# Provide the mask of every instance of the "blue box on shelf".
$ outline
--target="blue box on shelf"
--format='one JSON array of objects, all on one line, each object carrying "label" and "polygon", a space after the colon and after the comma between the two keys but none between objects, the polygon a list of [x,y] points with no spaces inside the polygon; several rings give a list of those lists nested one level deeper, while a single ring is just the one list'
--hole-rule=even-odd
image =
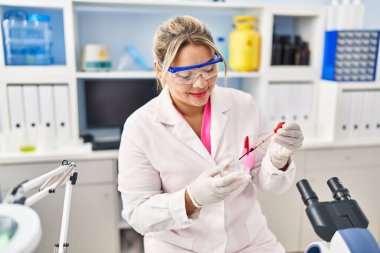
[{"label": "blue box on shelf", "polygon": [[361,81],[366,82],[371,81],[375,81],[376,77],[376,73],[380,31],[376,30],[344,30],[340,31],[325,31],[325,44],[323,66],[322,75],[322,79],[327,80],[343,82],[356,82]]},{"label": "blue box on shelf", "polygon": [[25,11],[17,9],[10,9],[4,13],[4,17],[2,23],[4,41],[5,65],[49,65],[54,64],[54,59],[52,49],[53,38],[49,15],[41,14],[27,14]]}]

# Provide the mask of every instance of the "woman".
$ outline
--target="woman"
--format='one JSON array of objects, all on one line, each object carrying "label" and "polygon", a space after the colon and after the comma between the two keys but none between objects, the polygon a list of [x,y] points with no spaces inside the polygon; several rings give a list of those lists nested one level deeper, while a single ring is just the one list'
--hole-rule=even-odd
[{"label": "woman", "polygon": [[295,167],[290,154],[301,146],[303,138],[300,128],[295,124],[286,124],[277,133],[268,147],[256,149],[254,159],[246,159],[251,169],[250,173],[232,172],[222,177],[220,173],[231,154],[241,154],[246,136],[250,136],[249,143],[256,143],[271,133],[252,96],[238,90],[215,86],[217,78],[217,63],[225,61],[216,47],[210,32],[204,24],[191,16],[180,16],[167,21],[157,30],[154,40],[155,69],[158,81],[162,89],[160,95],[139,109],[128,118],[125,124],[119,154],[119,190],[122,196],[123,208],[122,215],[135,230],[144,235],[145,252],[284,252],[283,248],[269,230],[256,197],[256,186],[277,192],[282,192],[289,188],[294,178]]}]

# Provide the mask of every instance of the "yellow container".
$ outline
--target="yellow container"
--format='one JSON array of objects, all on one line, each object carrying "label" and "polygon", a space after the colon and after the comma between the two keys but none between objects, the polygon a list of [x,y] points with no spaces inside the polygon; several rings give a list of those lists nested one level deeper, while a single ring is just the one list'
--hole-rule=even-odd
[{"label": "yellow container", "polygon": [[229,56],[229,64],[231,69],[235,71],[254,71],[258,70],[259,66],[260,58],[260,34],[253,29],[256,18],[249,16],[235,16],[234,19],[236,29],[230,33]]}]

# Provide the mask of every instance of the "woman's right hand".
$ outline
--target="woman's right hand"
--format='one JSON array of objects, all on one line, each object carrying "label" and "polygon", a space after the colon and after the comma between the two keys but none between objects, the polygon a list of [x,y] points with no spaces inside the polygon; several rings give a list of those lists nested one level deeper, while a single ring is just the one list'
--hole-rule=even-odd
[{"label": "woman's right hand", "polygon": [[[240,172],[233,172],[223,177],[220,177],[221,168],[219,165],[218,167],[208,170],[204,172],[192,183],[187,187],[187,192],[194,205],[199,208],[205,205],[219,202],[223,200],[232,192],[241,186],[247,183],[251,178],[249,174],[245,174]],[[222,167],[228,166],[225,163]]]}]

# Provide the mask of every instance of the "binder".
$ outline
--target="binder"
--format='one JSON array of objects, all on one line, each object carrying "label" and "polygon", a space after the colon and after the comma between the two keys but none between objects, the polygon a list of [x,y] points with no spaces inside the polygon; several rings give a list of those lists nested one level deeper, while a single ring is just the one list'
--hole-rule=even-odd
[{"label": "binder", "polygon": [[15,130],[24,129],[25,127],[25,120],[23,103],[22,86],[18,85],[11,85],[7,87],[8,94],[8,98],[10,117],[10,121],[11,131]]},{"label": "binder", "polygon": [[370,139],[374,130],[374,125],[375,127],[374,120],[373,112],[374,104],[374,99],[376,92],[374,91],[367,91],[363,92],[363,107],[362,114],[363,112],[361,126],[362,124],[362,131],[360,135],[361,139]]},{"label": "binder", "polygon": [[313,130],[313,125],[314,123],[313,118],[314,118],[312,114],[313,112],[313,83],[306,83],[301,85],[300,86],[298,92],[298,98],[300,102],[299,105],[299,109],[300,113],[299,118],[300,125],[302,126],[304,132],[307,133],[312,134],[314,129]]},{"label": "binder", "polygon": [[351,106],[350,108],[352,92],[342,91],[341,97],[341,101],[339,102],[340,108],[338,112],[337,118],[340,120],[337,120],[336,132],[337,140],[342,140],[340,141],[346,140],[349,135],[349,131],[350,115]]},{"label": "binder", "polygon": [[287,107],[289,99],[289,89],[287,84],[282,83],[280,84],[276,84],[276,105],[277,111],[276,113],[278,121],[290,121],[290,117],[288,108]]},{"label": "binder", "polygon": [[41,118],[41,145],[42,149],[51,149],[55,147],[56,141],[56,136],[55,121],[54,112],[53,89],[53,85],[38,85],[38,89],[40,101],[39,106],[39,110]]},{"label": "binder", "polygon": [[26,132],[26,136],[28,145],[37,145],[37,143],[39,132],[38,130],[40,125],[39,104],[38,99],[39,101],[37,85],[25,85],[22,87],[23,91],[23,96],[25,116]]},{"label": "binder", "polygon": [[11,141],[10,145],[11,149],[15,151],[20,149],[24,145],[25,137],[25,115],[23,103],[22,85],[10,85],[7,87],[8,99],[9,113],[9,117],[11,133]]},{"label": "binder", "polygon": [[296,84],[289,83],[285,85],[287,90],[288,95],[287,100],[285,106],[287,113],[286,113],[288,120],[286,121],[290,122],[294,122],[300,124],[300,119],[301,111],[300,106],[302,101],[299,98],[300,92],[300,88],[302,85],[295,83]]},{"label": "binder", "polygon": [[374,122],[373,120],[374,129],[373,127],[372,137],[377,140],[380,140],[380,91],[373,92],[374,94],[374,102],[372,110],[373,110],[374,118],[373,116]]},{"label": "binder", "polygon": [[293,89],[294,91],[294,84],[289,83],[285,83],[281,85],[282,87],[282,93],[280,93],[281,98],[280,96],[281,101],[283,101],[282,105],[282,109],[284,117],[284,121],[289,122],[294,122],[296,117],[296,115],[294,115],[293,106],[294,103],[292,103],[294,98]]},{"label": "binder", "polygon": [[268,114],[268,118],[271,123],[275,122],[278,120],[277,111],[276,94],[277,88],[276,90],[276,85],[269,83],[268,90],[267,101],[266,105],[266,109]]},{"label": "binder", "polygon": [[356,139],[354,140],[359,139],[362,131],[362,118],[363,112],[362,114],[363,108],[363,95],[364,97],[363,91],[359,90],[360,91],[352,91],[351,94],[352,98],[351,96],[350,114],[349,129],[350,127],[349,134],[349,139],[351,140]]},{"label": "binder", "polygon": [[70,138],[71,129],[70,114],[70,110],[69,106],[70,104],[69,90],[67,85],[54,85],[53,89],[54,97],[55,119],[55,124],[57,133],[57,137],[58,141],[64,141]]}]

